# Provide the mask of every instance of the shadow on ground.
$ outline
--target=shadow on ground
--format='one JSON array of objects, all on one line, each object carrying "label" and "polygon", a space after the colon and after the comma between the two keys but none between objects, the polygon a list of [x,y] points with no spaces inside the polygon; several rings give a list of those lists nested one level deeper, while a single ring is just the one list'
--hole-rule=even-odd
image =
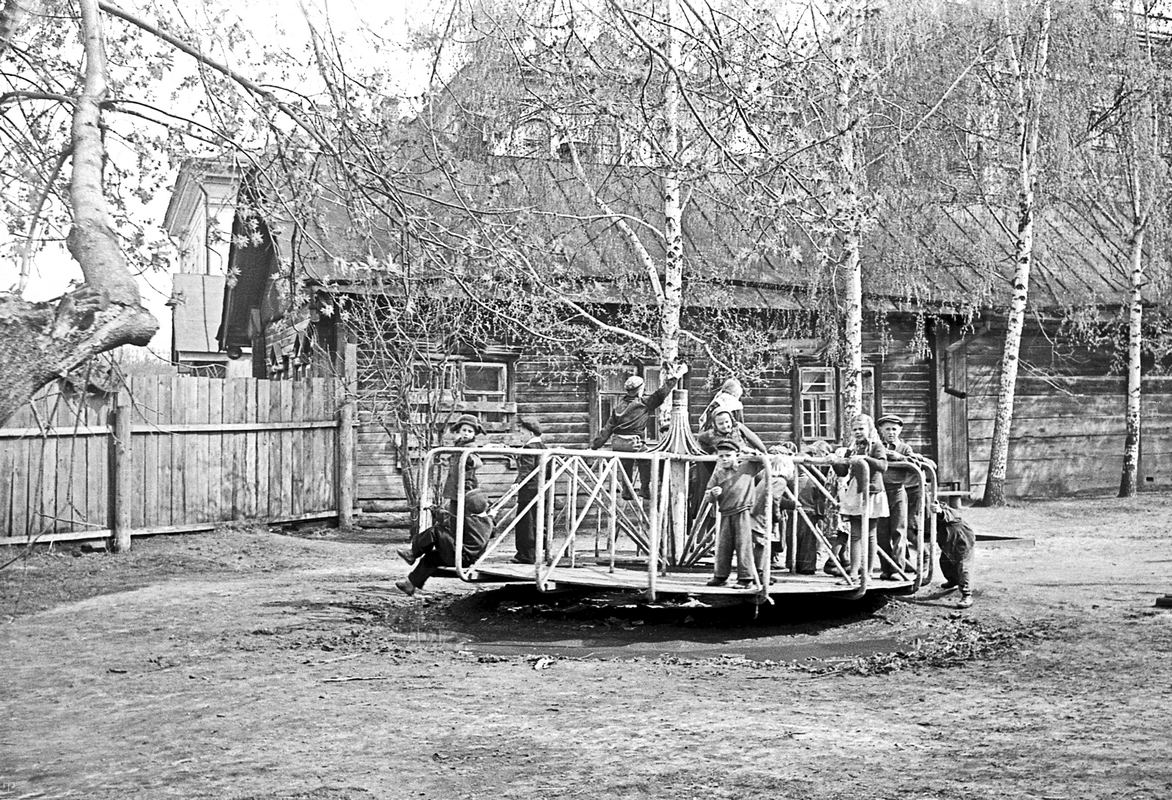
[{"label": "shadow on ground", "polygon": [[902,649],[909,642],[889,634],[885,621],[906,612],[904,605],[875,594],[854,602],[822,595],[781,597],[774,605],[757,606],[744,602],[712,606],[693,600],[647,603],[633,593],[580,590],[544,595],[530,585],[515,584],[461,595],[432,594],[407,600],[386,584],[361,586],[358,592],[339,590],[336,598],[316,603],[293,601],[303,618],[316,618],[323,623],[332,616],[335,630],[327,642],[331,647],[387,648],[426,645],[504,656],[541,654],[564,657],[625,658],[671,656],[683,658],[704,658],[734,655],[756,660],[791,661],[818,658],[863,656]]}]

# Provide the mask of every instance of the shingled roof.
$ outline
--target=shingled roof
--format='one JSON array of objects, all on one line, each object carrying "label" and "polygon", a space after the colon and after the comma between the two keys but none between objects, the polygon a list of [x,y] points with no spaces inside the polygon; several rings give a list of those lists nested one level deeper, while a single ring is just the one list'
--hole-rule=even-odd
[{"label": "shingled roof", "polygon": [[[510,223],[534,257],[548,257],[550,281],[565,279],[567,292],[592,301],[622,301],[647,291],[643,266],[627,235],[599,207],[568,164],[559,160],[499,156],[460,164],[466,192],[461,202],[492,211],[490,224]],[[876,224],[864,238],[864,294],[871,309],[939,310],[1005,307],[1010,294],[1013,265],[1010,234],[1016,225],[1009,210],[999,216],[982,204],[935,203],[911,210],[888,203],[880,204]],[[795,257],[766,242],[754,216],[696,191],[690,195],[683,214],[684,255],[693,281],[702,278],[705,290],[688,296],[689,304],[798,309],[816,279],[815,256],[807,250]],[[1040,216],[1037,227],[1030,305],[1042,311],[1092,304],[1112,306],[1124,302],[1127,283],[1126,260],[1120,244],[1102,235],[1105,221],[1088,219],[1071,206],[1052,205]],[[385,217],[363,213],[361,203],[324,185],[314,199],[314,211],[285,245],[299,273],[311,282],[358,289],[389,261],[402,263],[401,240]],[[663,211],[658,181],[644,168],[592,165],[599,197],[636,226],[653,260],[662,264],[665,251],[662,237]],[[452,206],[436,205],[438,227],[469,233],[471,222]],[[442,175],[421,176],[417,191],[442,201],[455,199]]]}]

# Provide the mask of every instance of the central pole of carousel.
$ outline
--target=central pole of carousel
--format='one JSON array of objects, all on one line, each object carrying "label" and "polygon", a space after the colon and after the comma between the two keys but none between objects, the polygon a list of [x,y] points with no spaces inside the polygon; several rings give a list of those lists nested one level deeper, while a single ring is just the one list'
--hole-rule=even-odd
[{"label": "central pole of carousel", "polygon": [[[661,489],[661,497],[665,497],[667,506],[659,516],[660,535],[659,539],[664,550],[662,563],[675,567],[683,556],[688,529],[689,493],[694,463],[690,459],[669,457],[679,455],[689,456],[702,454],[702,450],[691,431],[688,416],[688,390],[674,388],[668,428],[655,449],[668,455],[667,466],[661,479],[667,484]],[[654,498],[653,502],[660,503],[662,498]]]}]

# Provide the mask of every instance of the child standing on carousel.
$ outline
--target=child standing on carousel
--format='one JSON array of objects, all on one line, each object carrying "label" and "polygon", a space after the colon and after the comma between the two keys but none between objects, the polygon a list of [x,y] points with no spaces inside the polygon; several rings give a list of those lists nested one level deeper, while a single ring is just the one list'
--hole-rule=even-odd
[{"label": "child standing on carousel", "polygon": [[[839,513],[850,525],[848,574],[852,577],[861,575],[864,563],[874,564],[876,556],[878,519],[889,514],[882,476],[888,466],[885,448],[877,433],[873,420],[869,415],[859,414],[851,421],[851,441],[849,446],[838,448],[835,455],[844,460],[834,465],[834,470],[841,479],[839,485]],[[864,558],[862,520],[864,512],[868,519],[865,545],[870,557]],[[869,479],[864,483],[862,464],[869,466]]]}]

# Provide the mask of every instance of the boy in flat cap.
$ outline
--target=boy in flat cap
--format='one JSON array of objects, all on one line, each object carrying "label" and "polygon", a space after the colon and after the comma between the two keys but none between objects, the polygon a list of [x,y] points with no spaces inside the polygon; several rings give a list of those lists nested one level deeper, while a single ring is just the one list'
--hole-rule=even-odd
[{"label": "boy in flat cap", "polygon": [[[616,402],[608,420],[591,443],[591,449],[600,449],[610,441],[613,450],[621,452],[643,452],[647,450],[644,438],[648,420],[661,405],[688,369],[686,365],[680,363],[673,372],[667,376],[662,386],[650,395],[643,396],[644,379],[636,375],[629,376],[624,384],[625,396]],[[633,478],[634,467],[638,466],[641,482],[640,495],[644,498],[650,497],[650,484],[651,462],[642,460],[624,459],[623,465],[628,477]]]},{"label": "boy in flat cap", "polygon": [[[397,554],[413,568],[407,577],[396,582],[395,587],[409,596],[422,589],[429,578],[441,566],[456,566],[456,541],[454,529],[454,516],[445,516],[436,524],[412,537],[409,548],[398,550]],[[465,513],[463,523],[462,566],[467,567],[474,563],[484,552],[493,531],[493,519],[487,512],[489,505],[488,495],[479,490],[472,490],[465,495]]]},{"label": "boy in flat cap", "polygon": [[[888,502],[889,516],[878,519],[878,546],[891,559],[891,563],[880,558],[881,579],[896,579],[895,570],[906,573],[908,568],[909,483],[917,483],[911,473],[901,469],[889,470],[883,474],[883,482]],[[885,448],[888,462],[897,464],[916,461],[917,457],[910,445],[899,438],[905,421],[895,414],[886,414],[876,421],[877,430]]]},{"label": "boy in flat cap", "polygon": [[708,581],[707,586],[722,586],[726,584],[731,571],[731,563],[734,547],[737,555],[737,584],[739,588],[751,588],[758,583],[754,559],[750,516],[754,499],[754,486],[760,465],[746,460],[742,462],[739,442],[726,437],[715,442],[717,458],[716,466],[708,483],[707,494],[716,505],[720,516],[720,524],[716,532],[714,577]]},{"label": "boy in flat cap", "polygon": [[[517,498],[517,512],[522,515],[514,528],[516,548],[516,553],[513,559],[515,563],[533,564],[535,562],[536,500],[538,489],[538,475],[534,474],[540,462],[540,454],[536,452],[532,455],[520,455],[516,457],[518,491]],[[521,436],[526,437],[520,447],[537,451],[547,448],[543,438],[543,429],[538,419],[521,417],[518,421],[518,426]]]}]

